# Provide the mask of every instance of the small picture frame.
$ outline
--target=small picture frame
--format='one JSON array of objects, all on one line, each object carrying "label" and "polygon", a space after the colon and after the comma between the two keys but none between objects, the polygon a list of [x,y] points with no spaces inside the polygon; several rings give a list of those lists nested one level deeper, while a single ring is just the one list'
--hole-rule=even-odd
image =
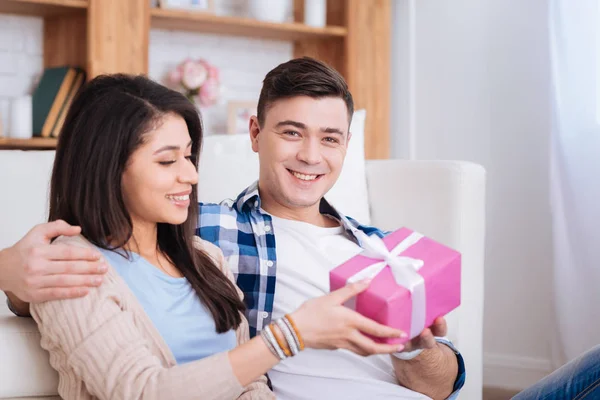
[{"label": "small picture frame", "polygon": [[214,0],[158,0],[158,4],[160,8],[168,9],[172,9],[187,10],[195,11],[214,12]]},{"label": "small picture frame", "polygon": [[230,101],[228,104],[228,113],[227,134],[246,134],[248,133],[250,117],[257,114],[257,102],[249,101]]}]

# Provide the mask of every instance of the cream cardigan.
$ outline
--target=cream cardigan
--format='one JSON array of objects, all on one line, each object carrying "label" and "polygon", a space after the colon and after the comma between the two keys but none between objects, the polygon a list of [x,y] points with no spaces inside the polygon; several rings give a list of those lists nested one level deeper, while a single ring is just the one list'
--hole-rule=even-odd
[{"label": "cream cardigan", "polygon": [[[41,335],[41,346],[49,352],[51,366],[59,372],[59,395],[64,399],[109,399],[114,400],[153,399],[161,400],[210,399],[275,399],[274,394],[269,390],[264,376],[244,388],[234,375],[227,353],[219,353],[204,359],[178,366],[169,348],[123,279],[110,267],[101,286],[93,289],[83,298],[48,302],[31,305],[31,313],[38,325]],[[210,255],[226,276],[233,281],[233,277],[220,250],[208,242],[198,239],[194,242],[198,248]],[[248,341],[248,321],[244,318],[236,332],[238,345]],[[82,236],[76,237],[62,237],[55,241],[82,246],[92,246]]]}]

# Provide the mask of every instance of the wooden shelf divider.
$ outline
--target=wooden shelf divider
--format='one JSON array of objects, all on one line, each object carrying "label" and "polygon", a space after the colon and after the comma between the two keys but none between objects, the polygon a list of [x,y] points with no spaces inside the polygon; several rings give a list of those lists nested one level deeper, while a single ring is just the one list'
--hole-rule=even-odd
[{"label": "wooden shelf divider", "polygon": [[322,28],[318,28],[295,22],[285,23],[266,22],[248,18],[221,16],[205,12],[170,9],[151,8],[151,28],[170,29],[200,32],[283,40],[293,40],[343,37],[347,35],[347,28],[340,26],[330,26]]},{"label": "wooden shelf divider", "polygon": [[0,13],[5,14],[12,14],[34,16],[40,16],[47,17],[59,15],[64,15],[70,13],[84,12],[88,7],[88,0],[0,0]]},{"label": "wooden shelf divider", "polygon": [[54,138],[34,138],[26,139],[6,138],[0,137],[0,150],[12,149],[35,150],[42,150],[55,149],[58,139]]}]

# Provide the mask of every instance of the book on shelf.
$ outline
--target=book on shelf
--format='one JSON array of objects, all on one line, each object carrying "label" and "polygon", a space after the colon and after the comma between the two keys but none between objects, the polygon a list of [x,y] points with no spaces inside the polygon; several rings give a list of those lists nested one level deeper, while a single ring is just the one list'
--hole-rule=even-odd
[{"label": "book on shelf", "polygon": [[85,81],[85,72],[82,68],[67,66],[46,68],[33,94],[32,99],[33,137],[58,137],[64,121],[64,119],[75,95]]}]

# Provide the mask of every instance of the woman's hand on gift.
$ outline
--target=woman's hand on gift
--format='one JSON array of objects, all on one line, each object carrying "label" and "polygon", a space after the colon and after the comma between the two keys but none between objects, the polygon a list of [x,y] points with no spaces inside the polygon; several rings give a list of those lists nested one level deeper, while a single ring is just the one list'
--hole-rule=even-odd
[{"label": "woman's hand on gift", "polygon": [[291,314],[305,343],[306,347],[318,349],[346,349],[364,356],[375,354],[388,354],[403,350],[404,346],[378,343],[362,333],[381,338],[395,338],[408,336],[404,332],[378,323],[342,305],[347,301],[365,290],[369,284],[368,280],[349,285],[321,297],[312,299],[304,303],[298,310]]},{"label": "woman's hand on gift", "polygon": [[422,331],[417,337],[413,338],[410,342],[406,343],[404,351],[413,351],[419,349],[432,349],[437,346],[436,337],[443,337],[447,335],[447,324],[444,317],[438,317],[430,327]]}]

